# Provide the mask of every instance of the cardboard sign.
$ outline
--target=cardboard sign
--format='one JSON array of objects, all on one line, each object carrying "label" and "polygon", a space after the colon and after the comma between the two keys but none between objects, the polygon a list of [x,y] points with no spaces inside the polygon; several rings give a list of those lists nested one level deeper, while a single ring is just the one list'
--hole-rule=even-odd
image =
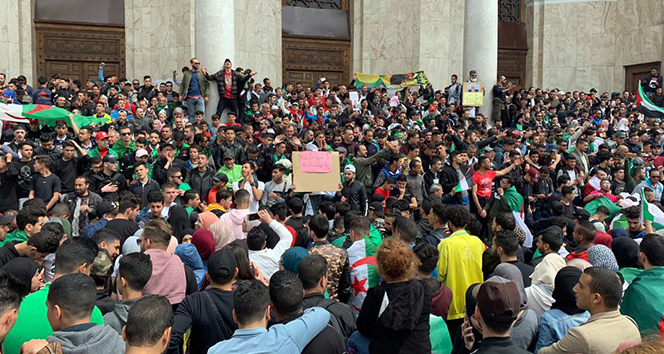
[{"label": "cardboard sign", "polygon": [[331,152],[327,151],[304,151],[300,153],[300,171],[304,173],[327,173],[331,172],[332,168],[331,157]]},{"label": "cardboard sign", "polygon": [[[301,170],[302,162],[301,155],[306,152],[293,152],[292,156],[293,176],[293,184],[295,192],[319,192],[338,191],[341,180],[339,153],[335,152],[324,154],[329,160],[331,168],[330,172],[324,173],[316,173],[304,172]],[[317,154],[320,152],[314,152]]]},{"label": "cardboard sign", "polygon": [[483,107],[484,87],[483,83],[477,82],[463,82],[462,101],[462,106],[478,107]]}]

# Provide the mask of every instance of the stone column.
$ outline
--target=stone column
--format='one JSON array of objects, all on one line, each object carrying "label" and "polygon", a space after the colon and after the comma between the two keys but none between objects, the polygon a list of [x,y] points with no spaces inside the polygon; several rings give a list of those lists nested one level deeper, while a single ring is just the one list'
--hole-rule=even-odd
[{"label": "stone column", "polygon": [[[235,46],[235,26],[234,1],[204,0],[195,0],[195,51],[194,56],[198,58],[201,63],[201,67],[205,67],[208,73],[212,74],[222,69],[225,57],[234,62]],[[210,99],[206,107],[206,118],[209,122],[211,115],[215,113],[219,98],[216,81],[210,81]],[[225,113],[221,121],[225,121]]]},{"label": "stone column", "polygon": [[493,98],[491,93],[491,89],[496,82],[497,78],[498,40],[498,0],[465,0],[464,42],[463,73],[464,81],[468,79],[469,71],[476,70],[478,77],[478,81],[484,83],[486,92],[480,112],[488,116],[491,115]]}]

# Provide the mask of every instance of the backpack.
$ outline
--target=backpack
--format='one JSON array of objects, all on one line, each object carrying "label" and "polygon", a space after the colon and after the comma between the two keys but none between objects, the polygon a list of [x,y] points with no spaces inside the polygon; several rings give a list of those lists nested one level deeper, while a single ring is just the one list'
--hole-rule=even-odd
[{"label": "backpack", "polygon": [[327,309],[336,304],[336,301],[328,299],[324,299],[317,303],[315,307],[320,307],[329,311],[330,313],[330,318],[329,325],[338,333],[342,336],[346,345],[347,345],[348,340],[352,333],[347,333],[341,323],[333,312]]}]

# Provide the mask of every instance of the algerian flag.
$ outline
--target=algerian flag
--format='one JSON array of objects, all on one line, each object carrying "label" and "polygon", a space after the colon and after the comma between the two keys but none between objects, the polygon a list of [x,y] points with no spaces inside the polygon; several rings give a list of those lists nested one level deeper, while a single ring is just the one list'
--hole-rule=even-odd
[{"label": "algerian flag", "polygon": [[600,190],[600,187],[601,181],[597,176],[593,176],[588,182],[588,184],[592,186],[595,190]]},{"label": "algerian flag", "polygon": [[[29,105],[7,104],[0,104],[0,121],[5,121],[29,124],[31,119],[38,120],[49,126],[54,126],[57,120],[63,120],[67,125],[71,126],[69,115],[72,113],[62,108],[48,105],[31,104]],[[105,124],[107,120],[102,118],[74,115],[74,121],[78,127],[99,123]]]},{"label": "algerian flag", "polygon": [[615,216],[610,224],[609,229],[609,231],[617,229],[626,229],[628,226],[627,219],[625,215],[621,213],[620,213]]},{"label": "algerian flag", "polygon": [[532,247],[533,240],[533,236],[526,224],[524,220],[525,216],[525,206],[523,198],[516,190],[517,189],[513,186],[504,191],[504,197],[506,202],[509,206],[513,213],[517,226],[524,232],[525,236],[524,246],[528,247],[528,248]]},{"label": "algerian flag", "polygon": [[642,87],[641,82],[639,82],[636,103],[640,112],[646,116],[646,118],[664,118],[664,108],[656,105],[652,102],[644,92]]},{"label": "algerian flag", "polygon": [[360,312],[362,305],[367,293],[368,289],[374,287],[379,283],[380,277],[377,270],[377,265],[375,256],[378,248],[382,242],[382,238],[378,230],[371,224],[369,235],[365,236],[362,240],[355,242],[347,249],[349,265],[350,265],[351,285],[350,303],[356,315]]},{"label": "algerian flag", "polygon": [[643,224],[647,219],[653,224],[664,224],[664,212],[660,209],[656,205],[648,203],[645,198],[644,191],[642,190],[641,194],[642,206],[641,211],[641,215],[640,219]]}]

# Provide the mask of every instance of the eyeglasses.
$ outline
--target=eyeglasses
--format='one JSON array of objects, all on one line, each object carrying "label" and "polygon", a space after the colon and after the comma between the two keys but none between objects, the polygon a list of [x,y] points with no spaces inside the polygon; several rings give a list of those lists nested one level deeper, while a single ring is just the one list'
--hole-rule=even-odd
[{"label": "eyeglasses", "polygon": [[175,176],[171,176],[171,178],[181,179],[182,177],[182,175],[179,175]]},{"label": "eyeglasses", "polygon": [[126,133],[121,133],[122,136],[129,136],[133,134],[129,132],[124,132]]}]

